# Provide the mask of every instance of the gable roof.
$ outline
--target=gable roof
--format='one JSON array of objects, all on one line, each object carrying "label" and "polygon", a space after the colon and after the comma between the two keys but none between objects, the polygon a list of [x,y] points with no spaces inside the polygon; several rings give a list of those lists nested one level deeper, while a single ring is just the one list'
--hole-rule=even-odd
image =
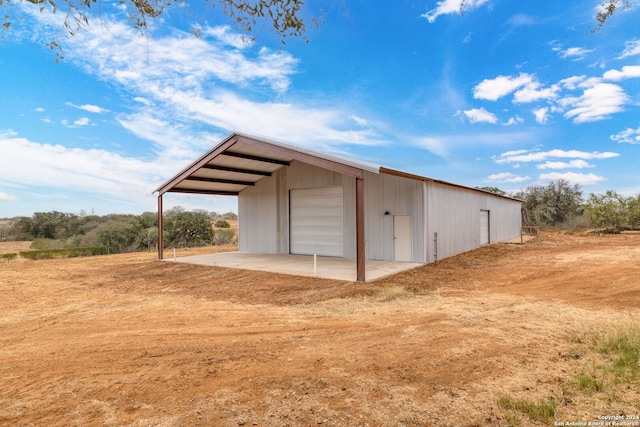
[{"label": "gable roof", "polygon": [[181,172],[154,191],[161,195],[168,192],[227,195],[236,195],[247,187],[254,186],[257,181],[272,174],[282,167],[289,166],[292,161],[296,160],[348,175],[362,178],[365,170],[375,173],[379,173],[380,166],[343,158],[264,139],[237,133],[233,133],[228,137]]},{"label": "gable roof", "polygon": [[416,180],[434,182],[518,201],[519,200],[478,189],[412,174],[352,159],[348,159],[245,134],[233,133],[190,165],[154,191],[162,195],[167,192],[219,195],[237,195],[243,190],[256,184],[260,179],[270,176],[280,168],[288,166],[294,161],[299,161],[358,178],[364,178],[364,171],[378,174],[382,173]]}]

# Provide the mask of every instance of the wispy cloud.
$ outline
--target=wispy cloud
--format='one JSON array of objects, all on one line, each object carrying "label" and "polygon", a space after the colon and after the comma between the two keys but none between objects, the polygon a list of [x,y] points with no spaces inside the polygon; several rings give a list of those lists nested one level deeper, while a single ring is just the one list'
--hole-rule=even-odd
[{"label": "wispy cloud", "polygon": [[567,162],[555,161],[557,162],[548,161],[542,164],[536,165],[537,169],[568,169],[575,168],[579,169],[584,168],[591,168],[595,166],[587,162],[584,160],[578,159]]},{"label": "wispy cloud", "polygon": [[587,49],[580,47],[573,47],[565,49],[560,47],[556,46],[551,49],[559,54],[560,58],[564,59],[581,60],[589,53],[593,52],[593,49]]},{"label": "wispy cloud", "polygon": [[619,143],[640,144],[640,127],[636,128],[637,129],[628,128],[622,131],[617,134],[610,136],[610,139]]},{"label": "wispy cloud", "polygon": [[495,162],[500,164],[507,163],[530,162],[538,162],[556,158],[568,158],[588,160],[595,159],[605,159],[618,157],[620,153],[610,152],[587,152],[576,150],[569,150],[553,149],[555,150],[543,151],[529,151],[525,150],[509,151],[494,157]]},{"label": "wispy cloud", "polygon": [[492,174],[487,177],[487,181],[495,183],[518,183],[526,181],[531,178],[528,176],[520,176],[510,173],[498,173],[496,174]]},{"label": "wispy cloud", "polygon": [[[437,3],[435,8],[428,11],[420,16],[427,19],[429,23],[434,23],[439,16],[451,14],[460,13],[462,4],[460,0],[442,0]],[[464,4],[464,11],[469,11],[477,8],[488,2],[488,0],[467,0]]]},{"label": "wispy cloud", "polygon": [[636,39],[634,39],[629,41],[625,42],[625,48],[621,54],[621,55],[617,57],[617,59],[621,59],[626,58],[632,56],[640,55],[640,40]]},{"label": "wispy cloud", "polygon": [[0,191],[0,202],[16,201],[17,199],[18,198],[14,195],[4,192]]},{"label": "wispy cloud", "polygon": [[498,122],[497,117],[492,113],[483,108],[478,108],[480,109],[475,109],[465,110],[461,112],[459,110],[457,113],[458,115],[463,114],[468,118],[471,123],[489,123],[494,124]]},{"label": "wispy cloud", "polygon": [[559,173],[557,172],[551,172],[553,173],[541,174],[539,177],[540,180],[545,181],[554,181],[560,179],[562,179],[574,184],[577,184],[585,186],[592,185],[596,184],[605,180],[605,178],[592,173],[588,174],[584,174],[572,172]]},{"label": "wispy cloud", "polygon": [[[8,179],[4,180],[23,185],[95,192],[107,195],[132,199],[149,197],[154,184],[158,182],[157,172],[159,168],[151,162],[147,162],[113,153],[105,150],[91,149],[69,148],[58,145],[37,143],[24,138],[0,135],[0,143],[9,155],[0,156],[0,168]],[[30,168],[25,168],[24,164],[29,164]]]},{"label": "wispy cloud", "polygon": [[70,128],[76,128],[86,126],[90,124],[90,119],[85,117],[83,118],[77,119],[70,123],[68,120],[64,119],[61,122],[63,126]]},{"label": "wispy cloud", "polygon": [[76,105],[70,102],[66,102],[66,105],[82,110],[93,113],[100,114],[107,112],[108,112],[108,110],[98,106],[90,104],[78,105]]}]

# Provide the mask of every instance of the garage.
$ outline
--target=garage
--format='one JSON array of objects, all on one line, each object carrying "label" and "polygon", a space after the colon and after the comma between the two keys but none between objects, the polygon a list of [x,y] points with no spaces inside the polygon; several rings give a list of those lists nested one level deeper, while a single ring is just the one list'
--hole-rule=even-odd
[{"label": "garage", "polygon": [[[237,197],[239,221],[238,252],[285,255],[299,257],[315,255],[355,261],[355,281],[365,281],[366,262],[373,261],[416,263],[428,263],[474,249],[482,245],[507,240],[520,235],[521,219],[521,201],[481,190],[396,170],[350,158],[344,158],[258,137],[233,133],[157,189],[159,230],[162,230],[164,193],[182,193]],[[162,231],[158,235],[158,258],[163,259]]]},{"label": "garage", "polygon": [[290,190],[290,254],[312,255],[314,254],[326,256],[343,257],[344,253],[343,246],[343,187],[332,187]]}]

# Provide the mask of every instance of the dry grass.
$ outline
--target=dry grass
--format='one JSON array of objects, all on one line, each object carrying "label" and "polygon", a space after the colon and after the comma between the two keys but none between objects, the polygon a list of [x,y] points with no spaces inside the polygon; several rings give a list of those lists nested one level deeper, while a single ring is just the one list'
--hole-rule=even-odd
[{"label": "dry grass", "polygon": [[492,246],[368,285],[154,261],[155,254],[131,254],[68,260],[6,263],[0,265],[0,425],[205,425],[464,426],[540,426],[569,421],[594,421],[598,415],[634,414],[640,406],[638,351],[640,315],[637,250],[640,237],[598,237],[552,235],[530,244]]}]

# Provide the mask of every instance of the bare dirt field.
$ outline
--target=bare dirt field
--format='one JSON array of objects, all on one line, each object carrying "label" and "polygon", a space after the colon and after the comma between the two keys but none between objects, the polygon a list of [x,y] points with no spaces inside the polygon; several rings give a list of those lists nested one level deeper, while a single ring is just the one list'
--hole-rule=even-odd
[{"label": "bare dirt field", "polygon": [[[617,330],[640,325],[640,234],[597,236],[550,232],[526,245],[496,244],[378,281],[363,284],[155,261],[155,254],[146,253],[85,258],[0,263],[0,425],[23,426],[289,426],[506,426],[598,421],[598,417],[640,414],[640,391],[635,377],[614,380],[606,369],[607,357],[597,350],[600,341]],[[546,418],[504,401],[553,405],[555,413]],[[592,378],[600,387],[581,381],[582,377]]]}]

